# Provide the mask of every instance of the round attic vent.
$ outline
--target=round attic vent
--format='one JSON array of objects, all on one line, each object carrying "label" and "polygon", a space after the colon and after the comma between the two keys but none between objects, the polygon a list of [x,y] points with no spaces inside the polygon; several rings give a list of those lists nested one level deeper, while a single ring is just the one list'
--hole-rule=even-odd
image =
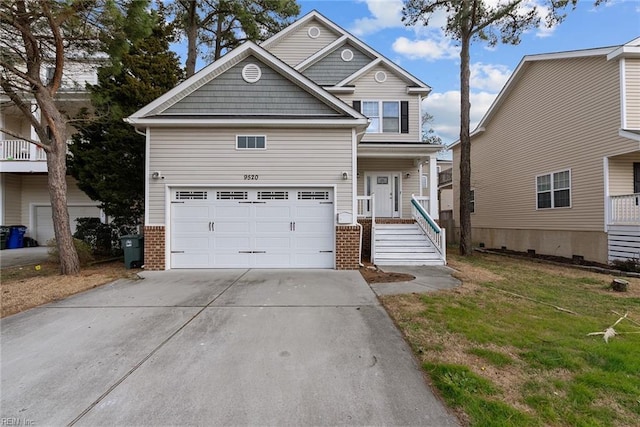
[{"label": "round attic vent", "polygon": [[261,76],[261,70],[259,66],[255,64],[251,63],[243,67],[242,72],[242,76],[245,81],[249,83],[254,83],[260,80]]},{"label": "round attic vent", "polygon": [[313,39],[317,38],[319,37],[321,32],[319,28],[315,26],[313,26],[308,29],[308,36]]},{"label": "round attic vent", "polygon": [[353,52],[349,49],[344,49],[341,53],[341,59],[346,62],[347,62],[351,61],[354,57],[354,56]]},{"label": "round attic vent", "polygon": [[381,83],[385,82],[387,78],[387,76],[386,72],[382,71],[379,71],[375,73],[374,77],[376,82]]}]

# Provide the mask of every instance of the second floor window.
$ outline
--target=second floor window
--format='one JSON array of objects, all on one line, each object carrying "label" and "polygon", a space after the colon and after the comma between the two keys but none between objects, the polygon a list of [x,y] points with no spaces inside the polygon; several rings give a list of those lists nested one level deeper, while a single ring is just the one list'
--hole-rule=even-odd
[{"label": "second floor window", "polygon": [[409,133],[409,101],[362,101],[356,100],[352,102],[354,108],[371,120],[370,124],[367,129],[367,133],[401,133],[405,134]]}]

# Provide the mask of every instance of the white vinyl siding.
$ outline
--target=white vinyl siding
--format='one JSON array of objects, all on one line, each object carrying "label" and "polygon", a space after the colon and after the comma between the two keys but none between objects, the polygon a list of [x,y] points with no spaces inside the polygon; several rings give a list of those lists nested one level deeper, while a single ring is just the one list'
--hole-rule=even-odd
[{"label": "white vinyl siding", "polygon": [[[335,198],[338,211],[352,211],[351,181],[352,177],[352,129],[321,129],[285,130],[235,129],[170,128],[150,130],[150,150],[149,171],[161,170],[165,180],[149,180],[149,195],[147,206],[150,224],[165,224],[165,186],[186,185],[229,186],[271,185],[276,186],[337,186]],[[240,134],[251,135],[265,134],[268,144],[268,150],[248,150],[240,152],[235,146],[235,137]],[[343,171],[348,171],[348,180],[342,180]],[[245,175],[259,178],[246,180]]]},{"label": "white vinyl siding", "polygon": [[[565,230],[602,231],[604,223],[604,197],[603,158],[638,150],[638,143],[618,135],[620,123],[620,72],[618,63],[602,57],[593,57],[537,61],[526,64],[520,77],[495,114],[485,126],[485,131],[472,138],[471,146],[472,172],[471,186],[482,191],[482,204],[477,206],[472,222],[472,228],[500,229]],[[572,173],[571,209],[535,209],[535,177],[544,171],[561,171],[570,168]],[[454,147],[454,201],[459,199],[460,145]],[[455,220],[459,225],[459,213],[454,208]]]},{"label": "white vinyl siding", "polygon": [[626,129],[640,129],[640,59],[634,58],[625,58],[624,63],[625,68],[623,72],[625,77],[626,105]]},{"label": "white vinyl siding", "polygon": [[[419,175],[418,167],[414,166],[413,160],[405,159],[364,158],[358,158],[358,169],[359,177],[357,183],[357,195],[365,195],[365,174],[368,172],[400,172],[402,196],[401,211],[403,218],[411,218],[411,199],[412,195],[419,195],[421,179]],[[405,176],[408,172],[409,177]]]},{"label": "white vinyl siding", "polygon": [[[390,101],[395,102],[404,101],[408,101],[409,111],[409,115],[408,119],[409,125],[409,133],[366,133],[363,137],[362,142],[417,142],[421,140],[419,133],[420,123],[419,110],[420,112],[419,95],[407,95],[407,82],[401,79],[392,71],[383,66],[378,66],[373,68],[356,80],[350,83],[355,85],[355,90],[353,94],[337,94],[337,96],[350,106],[355,101],[368,101],[372,100],[379,101]],[[385,71],[387,75],[386,81],[382,83],[375,82],[375,73],[379,71]],[[363,114],[366,114],[363,109]]]},{"label": "white vinyl siding", "polygon": [[[307,23],[296,29],[291,33],[286,35],[275,43],[267,47],[267,50],[284,62],[293,67],[322,49],[340,37],[335,32],[313,18]],[[309,27],[316,27],[320,29],[320,35],[315,38],[309,37],[308,33]]]}]

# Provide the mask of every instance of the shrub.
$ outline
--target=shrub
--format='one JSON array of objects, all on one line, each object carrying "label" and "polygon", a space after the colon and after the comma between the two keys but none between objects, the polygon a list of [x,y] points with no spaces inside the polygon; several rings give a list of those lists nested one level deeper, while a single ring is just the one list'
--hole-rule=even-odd
[{"label": "shrub", "polygon": [[111,256],[122,254],[120,239],[120,235],[130,234],[131,230],[126,227],[118,227],[113,224],[107,224],[103,223],[97,218],[88,217],[86,218],[78,218],[76,231],[74,237],[87,243],[90,247],[93,254],[97,256]]},{"label": "shrub", "polygon": [[630,258],[623,260],[615,260],[611,262],[612,266],[619,270],[629,272],[635,272],[640,273],[640,258]]},{"label": "shrub", "polygon": [[[94,260],[94,259],[90,245],[80,239],[74,238],[73,240],[79,259],[81,266],[85,266],[89,263]],[[59,263],[60,262],[58,250],[57,245],[55,239],[52,239],[47,242],[47,246],[49,246],[48,252],[50,260],[55,263]]]}]

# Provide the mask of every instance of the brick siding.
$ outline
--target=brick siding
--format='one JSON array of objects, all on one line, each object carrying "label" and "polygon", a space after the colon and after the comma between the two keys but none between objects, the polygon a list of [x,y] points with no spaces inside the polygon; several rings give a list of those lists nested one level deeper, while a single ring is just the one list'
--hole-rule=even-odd
[{"label": "brick siding", "polygon": [[144,265],[145,270],[165,270],[165,226],[144,226]]},{"label": "brick siding", "polygon": [[336,269],[341,270],[351,270],[359,268],[359,261],[360,226],[336,226]]}]

